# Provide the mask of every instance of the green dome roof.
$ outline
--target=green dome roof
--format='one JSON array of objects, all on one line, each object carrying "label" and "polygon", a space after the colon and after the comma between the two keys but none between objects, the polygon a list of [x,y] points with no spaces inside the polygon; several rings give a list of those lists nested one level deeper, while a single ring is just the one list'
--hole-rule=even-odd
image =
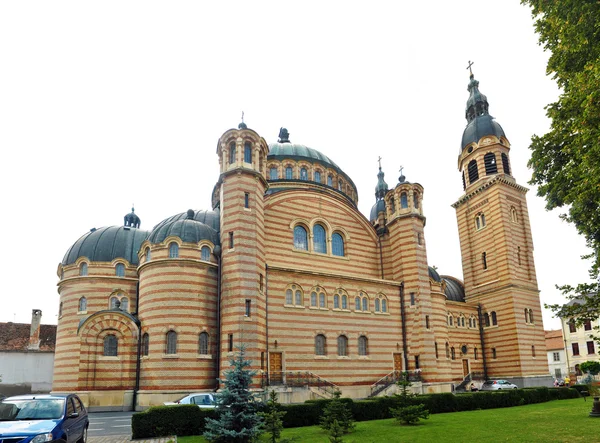
[{"label": "green dome roof", "polygon": [[154,244],[162,242],[169,236],[176,236],[185,242],[196,243],[202,240],[209,240],[215,245],[219,244],[219,235],[218,231],[219,223],[219,212],[209,211],[199,211],[189,210],[188,212],[175,215],[156,225],[148,236],[149,241]]}]

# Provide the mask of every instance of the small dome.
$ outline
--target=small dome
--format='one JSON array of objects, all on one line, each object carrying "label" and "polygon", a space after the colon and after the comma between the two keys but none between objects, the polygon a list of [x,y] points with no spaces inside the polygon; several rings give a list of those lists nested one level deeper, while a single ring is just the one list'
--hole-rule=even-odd
[{"label": "small dome", "polygon": [[152,232],[153,232],[160,228],[164,225],[173,221],[187,219],[185,218],[190,218],[190,211],[194,212],[193,219],[202,223],[210,227],[214,230],[218,232],[220,231],[220,213],[218,209],[212,211],[205,210],[203,211],[197,211],[189,210],[186,212],[177,214],[170,217],[166,219],[154,226]]},{"label": "small dome", "polygon": [[440,277],[446,284],[445,293],[447,300],[459,302],[465,302],[465,295],[464,286],[462,282],[454,277],[444,275]]},{"label": "small dome", "polygon": [[386,207],[385,200],[381,199],[376,202],[373,206],[370,213],[370,221],[373,222],[377,220],[378,216],[379,213],[383,211],[384,212],[386,211]]},{"label": "small dome", "polygon": [[122,258],[135,265],[138,265],[138,252],[141,244],[148,236],[149,232],[134,228],[122,226],[112,226],[92,230],[84,235],[71,246],[63,258],[62,265],[74,264],[79,257],[86,257],[93,262],[110,262],[117,258]]},{"label": "small dome", "polygon": [[131,211],[131,212],[127,214],[124,218],[124,226],[134,227],[135,228],[139,228],[141,224],[141,219],[136,215],[134,211],[136,210],[132,206]]},{"label": "small dome", "polygon": [[488,114],[487,115],[479,116],[475,118],[468,124],[463,133],[460,152],[469,144],[474,142],[476,143],[485,136],[493,135],[499,138],[506,136],[501,126],[495,121],[493,117]]},{"label": "small dome", "polygon": [[433,267],[429,266],[428,269],[430,278],[437,282],[441,282],[442,280],[440,276],[436,270]]},{"label": "small dome", "polygon": [[172,236],[178,237],[184,242],[193,243],[197,243],[202,240],[209,240],[215,245],[219,243],[219,236],[217,231],[205,224],[194,219],[185,218],[171,221],[163,224],[152,231],[148,237],[149,241],[154,244],[163,242],[167,237]]}]

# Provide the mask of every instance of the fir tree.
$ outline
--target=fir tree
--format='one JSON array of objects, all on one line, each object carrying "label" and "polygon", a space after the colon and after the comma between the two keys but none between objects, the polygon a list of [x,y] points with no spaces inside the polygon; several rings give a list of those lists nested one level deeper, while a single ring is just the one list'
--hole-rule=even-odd
[{"label": "fir tree", "polygon": [[321,422],[321,427],[330,432],[335,421],[342,430],[342,433],[348,433],[354,431],[354,422],[351,410],[348,407],[345,403],[340,400],[341,395],[341,391],[336,391],[333,398],[325,408],[323,412],[323,416]]},{"label": "fir tree", "polygon": [[337,420],[333,420],[333,421],[330,428],[328,432],[329,433],[329,437],[330,443],[342,443],[343,441],[343,436],[344,432]]},{"label": "fir tree", "polygon": [[230,360],[232,369],[225,372],[225,380],[218,380],[225,386],[216,396],[218,419],[207,418],[204,435],[208,441],[218,443],[243,443],[255,441],[261,433],[262,418],[257,413],[258,405],[249,389],[255,372],[248,369],[252,362],[245,359],[245,348],[241,347],[237,355]]},{"label": "fir tree", "polygon": [[276,391],[271,390],[269,394],[269,399],[267,403],[267,411],[260,413],[264,421],[264,430],[271,435],[269,441],[273,443],[277,442],[280,438],[283,427],[282,417],[288,412],[280,410],[280,405],[278,401],[278,395]]}]

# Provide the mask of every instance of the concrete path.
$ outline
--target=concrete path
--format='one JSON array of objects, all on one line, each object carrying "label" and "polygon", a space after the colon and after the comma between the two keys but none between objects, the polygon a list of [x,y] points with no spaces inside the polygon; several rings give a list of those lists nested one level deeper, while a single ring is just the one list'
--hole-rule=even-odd
[{"label": "concrete path", "polygon": [[139,443],[177,443],[177,436],[167,437],[163,437],[152,439],[147,439],[131,440],[131,435],[108,435],[106,436],[92,437],[88,437],[87,443],[132,443],[130,442]]}]

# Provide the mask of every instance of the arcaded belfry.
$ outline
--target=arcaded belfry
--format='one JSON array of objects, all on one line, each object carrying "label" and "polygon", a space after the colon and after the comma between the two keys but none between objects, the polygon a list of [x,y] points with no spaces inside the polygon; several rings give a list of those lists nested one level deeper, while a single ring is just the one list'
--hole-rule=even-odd
[{"label": "arcaded belfry", "polygon": [[[220,175],[211,195],[212,211],[187,210],[169,217],[148,231],[140,229],[141,220],[133,211],[124,218],[124,226],[103,227],[86,233],[68,250],[58,268],[60,307],[53,391],[77,392],[92,410],[143,409],[193,392],[215,390],[231,355],[242,345],[257,372],[254,389],[279,389],[282,402],[296,402],[329,396],[337,388],[347,397],[361,398],[393,392],[400,371],[408,371],[416,389],[422,392],[448,392],[490,377],[508,378],[522,387],[549,383],[542,321],[524,187],[517,184],[510,171],[509,144],[502,129],[488,113],[488,103],[471,74],[466,114],[468,124],[463,136],[459,160],[465,191],[456,204],[465,281],[441,274],[428,265],[423,187],[402,173],[394,186],[386,184],[380,162],[373,207],[369,219],[357,210],[358,192],[351,178],[325,154],[293,141],[288,129],[280,128],[278,141],[271,144],[244,123],[223,133],[217,144]],[[197,204],[197,189],[189,190],[190,205]],[[174,184],[172,192],[189,192]]]}]

